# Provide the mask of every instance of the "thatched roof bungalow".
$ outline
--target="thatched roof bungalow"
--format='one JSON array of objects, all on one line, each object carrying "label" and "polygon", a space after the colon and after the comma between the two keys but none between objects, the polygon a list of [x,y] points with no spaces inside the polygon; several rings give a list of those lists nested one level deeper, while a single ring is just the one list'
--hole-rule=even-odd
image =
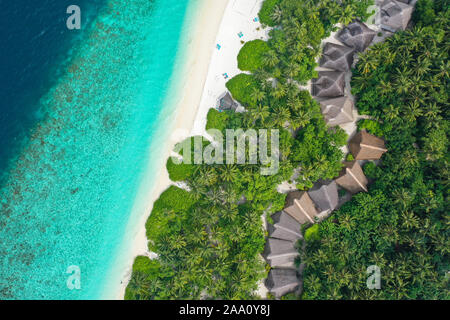
[{"label": "thatched roof bungalow", "polygon": [[324,45],[322,56],[320,62],[321,67],[335,70],[340,71],[349,71],[353,62],[354,50],[353,48],[346,46],[340,45],[333,43],[328,42]]},{"label": "thatched roof bungalow", "polygon": [[405,30],[412,16],[413,11],[414,7],[410,5],[403,1],[387,0],[382,3],[380,7],[381,25],[382,28],[391,32],[395,32],[401,30]]},{"label": "thatched roof bungalow", "polygon": [[388,151],[385,147],[384,140],[375,136],[370,134],[364,130],[362,130],[355,135],[349,142],[349,148],[355,160],[377,160],[381,158],[384,153]]},{"label": "thatched roof bungalow", "polygon": [[308,223],[315,223],[315,218],[318,214],[314,204],[307,192],[303,191],[295,191],[289,193],[286,199],[286,205],[284,211],[294,218],[297,221],[301,224]]},{"label": "thatched roof bungalow", "polygon": [[338,71],[319,71],[318,74],[318,78],[312,80],[312,92],[313,96],[320,97],[336,97],[344,95],[345,81],[345,73]]},{"label": "thatched roof bungalow", "polygon": [[219,100],[219,109],[222,110],[237,110],[235,109],[239,106],[238,105],[233,99],[230,93],[228,92],[226,92]]},{"label": "thatched roof bungalow", "polygon": [[354,106],[352,99],[346,96],[341,96],[341,97],[324,100],[320,102],[321,110],[324,116],[325,121],[329,126],[333,126],[351,122],[353,122],[354,118],[353,114]]},{"label": "thatched roof bungalow", "polygon": [[317,208],[322,212],[330,212],[334,210],[338,206],[339,200],[337,186],[334,181],[326,181],[322,182],[317,182],[308,192],[309,196],[314,202]]},{"label": "thatched roof bungalow", "polygon": [[287,293],[295,291],[299,288],[300,282],[297,276],[297,272],[293,269],[276,268],[270,270],[268,277],[266,280],[266,285],[270,292],[277,298],[279,298]]},{"label": "thatched roof bungalow", "polygon": [[273,224],[269,224],[268,227],[269,236],[274,238],[291,241],[296,241],[302,237],[300,230],[301,225],[292,217],[288,214],[282,211],[281,211],[272,215]]},{"label": "thatched roof bungalow", "polygon": [[290,241],[272,238],[267,238],[265,249],[263,255],[266,259],[271,267],[284,266],[293,266],[295,259],[299,254],[294,242]]},{"label": "thatched roof bungalow", "polygon": [[366,177],[363,172],[361,167],[357,161],[350,162],[344,162],[345,167],[342,170],[339,176],[335,181],[337,184],[348,191],[353,194],[363,191],[366,192],[368,191],[367,187],[368,181]]},{"label": "thatched roof bungalow", "polygon": [[369,46],[373,40],[376,34],[376,32],[367,27],[365,24],[357,21],[351,23],[342,29],[337,35],[338,40],[339,40],[346,45],[355,49],[356,51],[361,52],[365,50]]}]

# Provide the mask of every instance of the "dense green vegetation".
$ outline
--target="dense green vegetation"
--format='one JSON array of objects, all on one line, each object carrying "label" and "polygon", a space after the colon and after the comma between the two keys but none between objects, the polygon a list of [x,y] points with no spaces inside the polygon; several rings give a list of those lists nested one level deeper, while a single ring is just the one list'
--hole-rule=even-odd
[{"label": "dense green vegetation", "polygon": [[207,117],[207,121],[206,130],[213,129],[224,130],[229,116],[226,112],[221,112],[215,109],[210,109],[208,112]]},{"label": "dense green vegetation", "polygon": [[[184,179],[189,191],[173,187],[164,192],[156,203],[146,225],[150,249],[159,255],[151,263],[143,258],[136,260],[131,281],[127,289],[126,299],[196,299],[201,298],[252,299],[259,280],[265,277],[267,270],[260,256],[265,242],[261,216],[265,213],[270,221],[270,215],[284,207],[285,195],[278,193],[276,188],[279,183],[290,180],[297,184],[299,189],[308,189],[316,180],[336,177],[341,169],[344,156],[340,149],[346,142],[347,136],[341,128],[330,129],[326,126],[317,103],[308,92],[300,89],[298,85],[304,83],[315,75],[315,60],[320,52],[320,41],[330,33],[337,22],[347,23],[356,17],[365,20],[367,8],[373,1],[345,0],[341,1],[323,0],[300,1],[292,0],[278,0],[275,6],[266,5],[267,13],[279,27],[270,31],[269,50],[263,56],[263,65],[251,74],[241,74],[228,81],[227,86],[234,98],[246,107],[247,112],[242,113],[210,111],[207,127],[221,130],[237,128],[250,129],[278,129],[280,133],[280,170],[276,175],[266,176],[260,175],[260,165],[196,165],[194,169],[188,168],[175,169],[174,164],[168,163],[168,169],[173,179]],[[309,231],[309,250],[319,247],[328,231],[321,226]],[[310,276],[322,277],[325,268],[322,264],[322,269],[310,270]],[[312,290],[306,294],[311,298],[323,297]],[[354,215],[366,216],[366,207],[354,209],[361,212]],[[345,234],[350,238],[357,235],[357,229]],[[382,197],[369,193],[375,203]],[[333,245],[341,244],[341,237],[334,239]],[[366,205],[369,209],[377,206],[369,201]],[[340,248],[335,248],[334,254],[339,258]],[[438,200],[442,193],[436,191],[435,194]],[[375,222],[381,220],[374,215]],[[371,222],[362,220],[363,225]],[[297,174],[293,175],[295,169],[299,169]],[[380,232],[384,229],[380,227],[376,230]],[[328,220],[323,226],[331,224]],[[355,200],[366,195],[359,195]]]},{"label": "dense green vegetation", "polygon": [[264,55],[271,49],[265,41],[257,39],[252,41],[246,42],[244,46],[241,49],[239,53],[237,58],[238,62],[238,68],[243,71],[249,71],[254,72],[264,66],[264,59],[263,61]]},{"label": "dense green vegetation", "polygon": [[[417,25],[413,30],[398,33],[382,43],[374,45],[361,58],[357,65],[352,82],[352,91],[357,97],[358,112],[372,116],[373,121],[363,123],[364,127],[384,136],[389,150],[378,168],[372,163],[364,165],[364,171],[368,177],[375,179],[368,193],[360,193],[319,226],[320,239],[309,241],[303,258],[306,263],[303,299],[450,299],[449,278],[450,224],[448,202],[449,161],[448,146],[449,114],[448,103],[449,83],[448,66],[449,12],[448,1],[436,1],[420,0],[415,17]],[[366,269],[371,265],[377,265],[381,270],[381,290],[369,290],[366,285]]]},{"label": "dense green vegetation", "polygon": [[269,26],[275,26],[276,24],[272,17],[275,11],[279,12],[278,11],[277,4],[282,1],[280,0],[265,0],[260,11],[258,15],[260,20],[262,24]]},{"label": "dense green vegetation", "polygon": [[227,89],[230,91],[234,99],[241,103],[242,105],[247,106],[252,104],[252,100],[251,96],[253,91],[257,90],[258,86],[257,81],[253,75],[243,74],[239,74],[228,81],[226,84]]}]

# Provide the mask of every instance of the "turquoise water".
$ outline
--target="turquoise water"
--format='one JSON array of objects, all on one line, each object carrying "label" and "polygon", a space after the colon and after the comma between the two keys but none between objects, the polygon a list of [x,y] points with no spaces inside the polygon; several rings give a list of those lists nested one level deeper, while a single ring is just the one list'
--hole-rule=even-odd
[{"label": "turquoise water", "polygon": [[[118,249],[123,245],[125,227],[129,223],[130,213],[142,178],[148,168],[147,162],[158,159],[158,154],[148,154],[151,146],[171,120],[170,115],[173,106],[167,100],[176,93],[169,91],[180,70],[179,59],[187,26],[185,20],[188,9],[198,4],[201,0],[108,0],[81,46],[72,50],[72,60],[66,72],[41,100],[38,115],[42,119],[31,133],[31,137],[8,173],[8,179],[0,190],[0,299],[94,299],[105,296],[104,287],[111,280],[106,276],[117,258]],[[72,265],[79,266],[81,273],[81,290],[69,290],[66,284],[68,276],[66,269]]]}]

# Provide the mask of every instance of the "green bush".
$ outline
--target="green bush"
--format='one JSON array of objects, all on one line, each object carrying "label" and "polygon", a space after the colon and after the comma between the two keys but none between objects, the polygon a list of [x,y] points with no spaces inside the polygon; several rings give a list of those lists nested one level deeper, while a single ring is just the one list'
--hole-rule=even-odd
[{"label": "green bush", "polygon": [[340,198],[344,197],[347,193],[348,192],[344,189],[342,188],[338,190],[338,197]]},{"label": "green bush", "polygon": [[153,209],[146,223],[146,234],[148,239],[151,240],[157,239],[162,234],[167,234],[167,231],[177,227],[183,218],[183,214],[187,212],[191,208],[195,201],[191,194],[185,190],[171,185],[167,190],[165,190],[155,202]]},{"label": "green bush", "polygon": [[377,169],[376,165],[372,162],[367,162],[363,167],[363,171],[365,175],[369,178],[375,179],[376,177],[376,173]]},{"label": "green bush", "polygon": [[132,270],[134,274],[134,272],[141,272],[146,274],[150,276],[151,275],[157,275],[160,268],[160,264],[159,261],[155,259],[151,260],[149,257],[145,256],[137,256],[135,259]]},{"label": "green bush", "polygon": [[363,120],[359,120],[357,123],[358,130],[360,131],[364,129],[369,133],[374,135],[378,137],[383,137],[384,135],[383,130],[381,127],[380,123],[374,120],[364,119]]},{"label": "green bush", "polygon": [[247,42],[241,49],[239,53],[237,58],[238,62],[238,68],[241,70],[254,72],[259,69],[263,67],[264,63],[263,64],[263,59],[264,53],[269,52],[270,48],[267,42],[262,40],[257,39],[252,41]]},{"label": "green bush", "polygon": [[242,104],[246,106],[250,105],[252,102],[251,95],[254,88],[258,88],[258,84],[254,76],[246,74],[240,74],[230,79],[226,84],[226,86],[234,98]]},{"label": "green bush", "polygon": [[[146,279],[140,281],[146,281],[147,283],[152,280],[157,279],[160,274],[161,266],[159,260],[155,259],[151,260],[148,256],[137,256],[134,261],[132,269],[132,277],[130,281],[131,282],[137,278]],[[124,300],[137,300],[141,298],[141,293],[133,286],[128,285],[125,292]]]},{"label": "green bush", "polygon": [[167,159],[166,167],[169,174],[169,178],[173,181],[182,181],[186,180],[190,177],[191,177],[195,170],[195,165],[193,164],[187,164],[183,163],[179,164],[175,164],[172,160],[172,158]]},{"label": "green bush", "polygon": [[275,26],[275,23],[272,18],[272,14],[274,11],[275,6],[281,1],[279,0],[265,0],[260,11],[258,15],[260,20],[262,24],[270,26]]},{"label": "green bush", "polygon": [[319,228],[319,224],[314,224],[314,225],[307,229],[304,237],[306,241],[315,241],[320,239]]},{"label": "green bush", "polygon": [[434,22],[436,18],[436,14],[434,8],[434,1],[432,0],[419,0],[415,6],[415,9],[413,15],[413,19],[418,25],[422,25],[425,26],[430,25]]},{"label": "green bush", "polygon": [[295,293],[291,292],[286,294],[281,297],[281,300],[299,300],[299,295],[298,297]]},{"label": "green bush", "polygon": [[221,112],[217,110],[212,108],[213,109],[210,109],[207,115],[207,119],[206,130],[213,129],[217,129],[221,131],[222,131],[226,128],[226,124],[229,117],[229,116],[225,111]]},{"label": "green bush", "polygon": [[350,153],[349,153],[346,158],[346,161],[354,161],[355,160],[353,155]]}]

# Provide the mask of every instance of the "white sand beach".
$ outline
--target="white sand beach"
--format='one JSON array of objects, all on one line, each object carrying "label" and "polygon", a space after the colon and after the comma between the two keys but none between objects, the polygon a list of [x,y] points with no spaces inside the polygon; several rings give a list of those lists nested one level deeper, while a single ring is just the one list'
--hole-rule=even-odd
[{"label": "white sand beach", "polygon": [[[169,116],[173,119],[171,128],[164,128],[169,140],[160,150],[157,178],[151,183],[152,187],[145,191],[145,204],[136,204],[137,219],[130,219],[126,234],[131,235],[133,245],[127,253],[126,261],[121,260],[119,265],[127,265],[126,270],[120,270],[121,280],[118,290],[105,295],[110,299],[123,299],[126,287],[131,275],[131,269],[134,258],[139,255],[155,255],[147,251],[147,239],[145,233],[145,223],[151,211],[154,202],[164,190],[174,183],[170,179],[165,168],[165,164],[176,143],[191,135],[201,135],[205,134],[206,117],[209,109],[216,107],[218,99],[226,90],[225,86],[226,80],[223,76],[224,72],[231,78],[241,72],[237,66],[237,56],[243,44],[241,41],[248,41],[256,39],[268,39],[268,29],[262,29],[260,22],[254,21],[264,0],[204,0],[195,14],[195,21],[187,40],[187,48],[184,62],[185,70],[181,79],[177,79],[177,89],[180,93],[175,100],[176,107],[175,112]],[[216,45],[220,44],[220,51]],[[243,36],[239,37],[241,31]]]}]

